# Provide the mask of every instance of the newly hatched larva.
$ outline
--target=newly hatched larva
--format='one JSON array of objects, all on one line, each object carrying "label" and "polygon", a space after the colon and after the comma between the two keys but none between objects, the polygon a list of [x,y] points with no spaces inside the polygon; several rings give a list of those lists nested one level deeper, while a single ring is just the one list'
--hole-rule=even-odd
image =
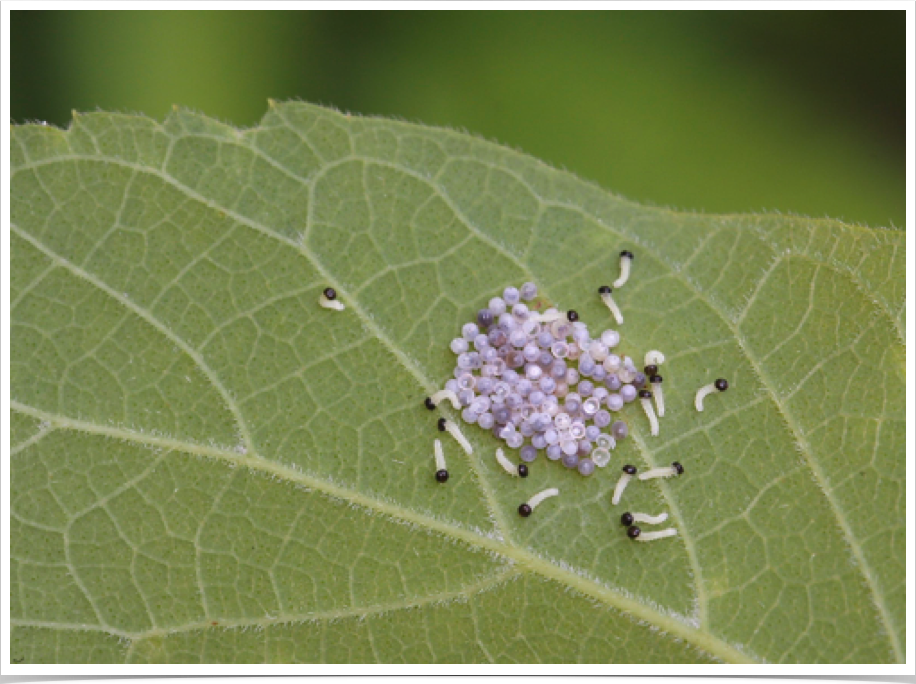
[{"label": "newly hatched larva", "polygon": [[695,407],[697,411],[702,412],[704,409],[703,402],[705,397],[716,392],[723,392],[727,390],[729,386],[727,380],[721,378],[714,381],[715,382],[700,388],[697,392],[695,400]]},{"label": "newly hatched larva", "polygon": [[653,525],[660,524],[668,519],[668,513],[664,512],[656,516],[652,516],[644,513],[636,513],[626,512],[621,515],[621,524],[628,527],[636,523],[650,524]]},{"label": "newly hatched larva", "polygon": [[[663,391],[663,378],[657,372],[657,366],[646,366],[645,371],[651,385],[657,413],[658,417],[664,417],[665,413],[665,407]],[[654,369],[656,372],[650,374],[650,369]]]},{"label": "newly hatched larva", "polygon": [[447,389],[443,389],[426,398],[424,404],[428,410],[434,410],[441,401],[445,399],[449,400],[452,406],[456,411],[462,409],[462,407],[458,397],[455,392]]},{"label": "newly hatched larva", "polygon": [[656,416],[651,401],[653,394],[650,390],[644,389],[639,391],[640,402],[650,424],[650,431],[651,435],[656,436],[659,434],[659,424]]},{"label": "newly hatched larva", "polygon": [[448,431],[464,450],[469,455],[473,453],[473,449],[470,443],[461,432],[457,425],[445,418],[440,418],[438,422],[438,429],[441,431]]},{"label": "newly hatched larva", "polygon": [[623,316],[618,306],[612,296],[612,287],[605,285],[600,287],[598,291],[601,298],[614,317],[618,325],[623,324]]},{"label": "newly hatched larva", "polygon": [[684,467],[678,462],[673,462],[671,466],[654,468],[639,474],[638,478],[642,481],[657,478],[666,478],[683,474],[684,472]]},{"label": "newly hatched larva", "polygon": [[444,483],[449,479],[449,473],[448,473],[445,460],[441,443],[439,439],[434,439],[434,450],[436,465],[437,469],[435,475],[437,482]]},{"label": "newly hatched larva", "polygon": [[501,448],[497,448],[496,453],[496,459],[501,466],[509,475],[523,477],[527,477],[529,473],[527,465],[523,463],[516,466],[505,456],[503,451]]},{"label": "newly hatched larva", "polygon": [[632,477],[638,472],[635,466],[628,464],[623,466],[622,470],[623,472],[615,488],[612,498],[612,505],[618,505],[622,495]]},{"label": "newly hatched larva", "polygon": [[628,528],[627,533],[628,537],[635,540],[648,542],[669,537],[676,536],[678,531],[674,528],[670,528],[660,531],[646,532],[642,532],[640,528],[634,525]]},{"label": "newly hatched larva", "polygon": [[333,288],[329,287],[324,289],[319,298],[319,303],[323,308],[341,311],[345,309],[345,307],[337,298],[337,293]]},{"label": "newly hatched larva", "polygon": [[550,488],[544,490],[533,496],[527,502],[520,505],[518,509],[519,514],[523,517],[528,517],[539,504],[546,499],[552,497],[557,496],[559,493],[558,489],[554,488]]},{"label": "newly hatched larva", "polygon": [[658,366],[663,364],[665,360],[664,356],[661,351],[655,350],[651,350],[646,353],[644,358],[646,366]]},{"label": "newly hatched larva", "polygon": [[536,312],[530,312],[529,316],[536,322],[547,324],[563,319],[563,314],[558,310],[554,308],[551,308],[540,314]]},{"label": "newly hatched larva", "polygon": [[629,251],[625,250],[620,252],[620,276],[613,283],[613,288],[620,288],[627,282],[630,272],[631,263],[635,256]]}]

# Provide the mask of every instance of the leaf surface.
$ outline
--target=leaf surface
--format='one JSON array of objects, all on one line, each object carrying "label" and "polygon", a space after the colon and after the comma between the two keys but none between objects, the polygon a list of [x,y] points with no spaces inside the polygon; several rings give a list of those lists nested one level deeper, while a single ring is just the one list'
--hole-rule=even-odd
[{"label": "leaf surface", "polygon": [[[449,131],[346,115],[304,104],[273,105],[258,128],[241,131],[187,111],[175,111],[162,125],[144,117],[99,113],[76,116],[69,131],[30,125],[12,129],[12,652],[28,662],[711,662],[902,662],[905,631],[904,234],[787,216],[704,216],[638,206],[508,149]],[[450,376],[454,362],[447,343],[482,304],[506,286],[533,279],[547,296],[601,330],[609,318],[594,290],[617,276],[617,253],[625,247],[637,253],[631,282],[614,293],[625,314],[622,349],[639,359],[647,349],[663,350],[667,414],[659,437],[650,437],[636,404],[625,412],[633,435],[615,451],[611,467],[587,479],[542,461],[527,480],[507,478],[495,461],[493,436],[465,428],[476,450],[470,458],[445,439],[451,479],[444,487],[431,478],[435,418],[421,400]],[[623,535],[609,501],[620,464],[663,465],[675,460],[688,467],[685,477],[633,486],[625,494],[630,510],[668,512],[680,535],[658,543],[634,544]],[[547,485],[562,491],[525,520],[514,513],[517,505]],[[722,375],[732,388],[693,410],[695,389]],[[318,294],[330,284],[342,294],[343,314],[318,308]]]}]

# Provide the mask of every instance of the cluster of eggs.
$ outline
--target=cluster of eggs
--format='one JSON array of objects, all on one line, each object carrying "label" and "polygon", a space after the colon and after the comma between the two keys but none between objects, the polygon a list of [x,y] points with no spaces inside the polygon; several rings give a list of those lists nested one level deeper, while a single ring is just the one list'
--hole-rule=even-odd
[{"label": "cluster of eggs", "polygon": [[[453,376],[444,386],[458,397],[462,420],[488,430],[518,452],[522,461],[534,462],[542,449],[549,460],[555,460],[587,477],[610,462],[610,452],[628,433],[627,423],[612,416],[634,401],[647,383],[647,374],[638,370],[631,358],[614,353],[621,340],[619,333],[609,328],[594,337],[575,311],[560,312],[553,307],[541,312],[525,303],[537,299],[537,286],[527,282],[519,288],[508,287],[477,313],[476,320],[463,325],[461,336],[451,340],[450,350],[458,356]],[[651,376],[656,370],[646,367]]]}]

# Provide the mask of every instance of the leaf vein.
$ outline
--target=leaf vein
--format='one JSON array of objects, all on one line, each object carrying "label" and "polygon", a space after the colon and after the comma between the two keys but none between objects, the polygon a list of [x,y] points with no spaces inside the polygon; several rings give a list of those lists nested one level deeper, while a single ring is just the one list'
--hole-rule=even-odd
[{"label": "leaf vein", "polygon": [[109,286],[109,285],[52,250],[30,234],[11,223],[11,230],[46,255],[49,259],[100,290],[141,318],[170,340],[194,361],[220,395],[234,418],[246,447],[253,452],[254,447],[248,427],[237,404],[223,383],[198,352],[149,312]]}]

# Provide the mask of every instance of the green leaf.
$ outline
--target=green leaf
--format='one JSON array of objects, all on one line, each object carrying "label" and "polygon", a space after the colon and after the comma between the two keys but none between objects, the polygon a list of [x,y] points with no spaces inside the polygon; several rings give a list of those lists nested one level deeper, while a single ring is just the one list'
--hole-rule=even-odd
[{"label": "green leaf", "polygon": [[[787,216],[704,216],[638,206],[513,151],[454,132],[346,115],[304,104],[273,105],[259,127],[244,132],[187,111],[175,111],[162,125],[143,117],[100,113],[76,116],[69,131],[30,125],[12,129],[12,657],[30,662],[344,661],[653,662],[902,662],[905,637],[904,234]],[[650,436],[637,405],[626,409],[633,436],[616,450],[611,467],[586,480],[554,463],[536,463],[527,481],[507,477],[495,462],[492,435],[465,429],[476,449],[470,458],[445,439],[451,479],[444,487],[432,479],[435,418],[421,399],[449,377],[455,360],[446,344],[480,304],[507,285],[534,279],[548,297],[598,327],[610,320],[594,290],[615,277],[620,248],[636,252],[632,279],[615,293],[625,316],[623,349],[638,358],[649,349],[663,350],[667,412],[659,438]],[[676,460],[688,468],[684,477],[629,487],[625,502],[633,511],[670,512],[678,537],[645,545],[627,540],[608,501],[622,463],[654,466]],[[514,512],[518,504],[547,485],[562,491],[525,520]],[[722,375],[732,388],[693,410],[695,389]],[[347,307],[341,314],[320,309],[317,296],[332,284]]]}]

